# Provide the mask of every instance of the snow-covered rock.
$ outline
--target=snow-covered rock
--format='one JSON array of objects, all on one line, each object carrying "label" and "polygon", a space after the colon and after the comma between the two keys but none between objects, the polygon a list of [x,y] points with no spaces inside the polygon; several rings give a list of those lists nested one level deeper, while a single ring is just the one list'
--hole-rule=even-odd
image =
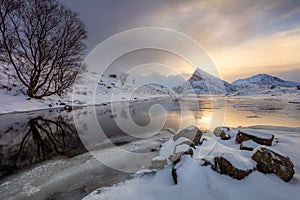
[{"label": "snow-covered rock", "polygon": [[173,154],[169,156],[169,160],[172,160],[170,161],[175,162],[180,159],[181,156],[185,154],[188,154],[192,156],[193,155],[193,151],[189,145],[185,144],[179,144],[181,145],[176,145],[174,150]]},{"label": "snow-covered rock", "polygon": [[[295,153],[298,149],[298,145],[300,141],[299,129],[295,128],[283,128],[266,126],[264,127],[259,127],[260,132],[273,133],[282,141],[272,148],[272,151],[276,152],[280,150],[280,154],[289,155],[295,166],[295,174],[289,183],[282,182],[279,178],[271,175],[267,175],[256,170],[241,180],[233,179],[224,173],[236,175],[223,168],[224,176],[212,170],[210,165],[214,164],[214,157],[220,157],[224,158],[224,162],[217,160],[222,165],[232,165],[231,170],[236,170],[247,171],[256,167],[257,163],[252,158],[253,152],[240,150],[238,144],[233,140],[217,140],[217,143],[205,158],[211,163],[206,162],[206,164],[195,156],[183,155],[180,160],[173,165],[172,163],[160,170],[153,176],[143,176],[134,178],[114,186],[97,190],[83,199],[88,200],[108,199],[113,200],[122,199],[126,200],[139,199],[154,199],[152,200],[167,199],[177,200],[182,199],[199,199],[200,196],[203,199],[227,199],[238,200],[242,198],[246,200],[261,199],[298,199],[300,194],[299,171],[300,159],[299,154]],[[202,149],[213,139],[207,136],[207,141],[201,145],[195,146],[196,151]],[[172,138],[164,144],[162,148],[170,147],[176,143]],[[257,130],[258,128],[251,128],[251,130]],[[239,178],[245,174],[240,174]],[[232,129],[233,132],[238,130]]]},{"label": "snow-covered rock", "polygon": [[233,133],[229,127],[217,127],[213,130],[215,131],[213,132],[215,136],[219,137],[223,140],[226,140],[231,139],[231,138],[233,134]]},{"label": "snow-covered rock", "polygon": [[263,145],[271,146],[274,138],[274,136],[273,134],[265,133],[261,131],[254,130],[250,130],[244,129],[246,130],[239,130],[236,136],[236,137],[235,141],[240,144],[245,141],[252,140],[257,143]]},{"label": "snow-covered rock", "polygon": [[261,147],[257,147],[252,157],[253,160],[257,163],[256,167],[258,171],[265,173],[273,173],[286,182],[290,181],[295,173],[294,169],[294,165],[290,159],[289,157],[285,156],[280,153],[273,150],[269,148]]},{"label": "snow-covered rock", "polygon": [[163,168],[166,164],[167,166],[167,159],[163,156],[157,156],[153,158],[152,161],[152,167],[156,169],[158,169]]},{"label": "snow-covered rock", "polygon": [[245,141],[240,144],[240,149],[243,150],[252,151],[257,147],[260,145],[252,140],[248,140],[246,141]]},{"label": "snow-covered rock", "polygon": [[[214,158],[214,163],[212,167],[213,170],[221,174],[225,174],[233,178],[234,179],[240,180],[244,178],[250,174],[252,171],[253,173],[253,168],[247,169],[240,169],[239,165],[236,166],[231,163],[227,158],[226,160],[226,156],[220,156]],[[239,162],[243,162],[238,160],[237,160]]]},{"label": "snow-covered rock", "polygon": [[180,131],[175,135],[174,135],[173,139],[175,142],[178,138],[183,137],[187,138],[192,141],[193,141],[193,143],[197,145],[198,144],[200,144],[202,135],[203,135],[202,131],[195,126],[190,126]]}]

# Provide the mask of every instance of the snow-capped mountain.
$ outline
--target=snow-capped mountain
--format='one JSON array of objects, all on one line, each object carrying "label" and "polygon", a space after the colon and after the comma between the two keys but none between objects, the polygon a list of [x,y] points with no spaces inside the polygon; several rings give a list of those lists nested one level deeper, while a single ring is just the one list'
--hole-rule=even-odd
[{"label": "snow-capped mountain", "polygon": [[232,83],[231,85],[235,87],[239,87],[251,84],[254,84],[268,87],[269,86],[277,87],[275,86],[282,87],[295,87],[300,86],[300,83],[290,81],[286,81],[281,79],[277,77],[266,74],[259,74],[248,78],[240,79],[237,80],[233,82]]},{"label": "snow-capped mountain", "polygon": [[227,82],[209,74],[199,69],[197,69],[184,85],[181,93],[186,94],[190,93],[201,94],[225,94],[235,96],[265,95],[278,96],[278,95],[287,94],[299,93],[300,89],[300,83],[290,81],[286,81],[274,76],[266,74],[260,74],[247,78],[237,80],[231,83],[231,84]]},{"label": "snow-capped mountain", "polygon": [[231,93],[232,89],[231,85],[227,82],[216,77],[206,72],[199,69],[196,69],[194,73],[192,75],[183,86],[183,93],[187,93],[206,94],[226,94]]},{"label": "snow-capped mountain", "polygon": [[243,96],[264,95],[272,96],[291,95],[298,95],[300,90],[300,83],[290,81],[286,81],[274,76],[266,74],[259,74],[248,78],[240,79],[231,83],[232,87],[234,91],[230,95],[237,96]]}]

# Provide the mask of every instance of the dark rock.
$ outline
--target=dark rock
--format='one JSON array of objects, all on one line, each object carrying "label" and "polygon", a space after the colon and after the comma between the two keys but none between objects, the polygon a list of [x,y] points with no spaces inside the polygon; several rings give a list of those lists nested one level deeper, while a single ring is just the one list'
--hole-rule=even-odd
[{"label": "dark rock", "polygon": [[211,162],[205,159],[201,159],[204,161],[202,165],[203,166],[213,165],[211,163]]},{"label": "dark rock", "polygon": [[202,144],[203,141],[201,141],[201,138],[203,134],[201,130],[197,128],[197,132],[193,140],[193,143],[196,145]]},{"label": "dark rock", "polygon": [[51,104],[47,105],[50,107],[53,107],[53,105]]},{"label": "dark rock", "polygon": [[66,105],[64,108],[65,110],[69,112],[73,110],[73,107],[69,105]]},{"label": "dark rock", "polygon": [[109,74],[109,77],[112,78],[117,78],[117,75],[115,74]]},{"label": "dark rock", "polygon": [[240,145],[240,149],[243,150],[249,151],[253,151],[253,147],[244,146],[242,142]]},{"label": "dark rock", "polygon": [[252,159],[258,164],[256,166],[257,170],[263,173],[273,173],[286,182],[290,181],[292,179],[295,172],[294,169],[294,165],[290,159],[289,157],[284,156],[269,149],[267,148],[261,147],[256,150],[256,152],[252,155]]},{"label": "dark rock", "polygon": [[66,103],[61,102],[60,105],[66,105]]},{"label": "dark rock", "polygon": [[255,135],[251,135],[251,133],[247,133],[243,131],[239,130],[236,136],[236,137],[235,141],[240,144],[244,141],[251,140],[252,140],[257,143],[263,145],[271,146],[272,144],[273,138],[274,140],[274,135],[272,134],[271,133],[269,138],[267,138],[259,137]]},{"label": "dark rock", "polygon": [[175,184],[179,183],[178,182],[178,178],[176,166],[178,162],[179,164],[180,159],[179,159],[173,162],[172,172],[171,170],[171,172],[174,183]]},{"label": "dark rock", "polygon": [[220,156],[221,157],[215,157],[214,160],[214,165],[212,165],[212,169],[217,172],[221,174],[225,174],[235,179],[240,180],[244,178],[254,171],[251,169],[247,170],[243,170],[239,169],[234,166],[226,159]]},{"label": "dark rock", "polygon": [[178,178],[176,170],[174,166],[172,168],[172,177],[175,185],[176,184],[178,183],[177,180]]},{"label": "dark rock", "polygon": [[219,137],[223,140],[227,140],[231,139],[231,136],[228,134],[226,133],[230,131],[230,128],[228,127],[217,127],[213,130],[215,131],[213,132],[215,136]]}]

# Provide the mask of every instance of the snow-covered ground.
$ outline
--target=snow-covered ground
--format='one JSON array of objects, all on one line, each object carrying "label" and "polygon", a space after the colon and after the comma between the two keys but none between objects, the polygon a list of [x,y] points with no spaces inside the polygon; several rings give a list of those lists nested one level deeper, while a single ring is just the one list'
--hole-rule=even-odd
[{"label": "snow-covered ground", "polygon": [[[274,134],[277,142],[271,147],[277,152],[289,157],[294,164],[295,173],[291,182],[285,182],[273,174],[265,174],[255,171],[250,174],[240,181],[223,174],[220,174],[212,170],[210,166],[205,166],[197,151],[204,152],[206,148],[211,149],[206,154],[205,159],[209,160],[214,157],[221,155],[227,158],[236,167],[243,169],[248,169],[253,167],[256,163],[248,156],[254,153],[250,151],[243,151],[239,149],[239,144],[235,143],[234,138],[230,140],[221,140],[213,141],[216,139],[206,135],[207,140],[202,145],[197,146],[193,156],[185,155],[177,165],[178,184],[175,186],[171,171],[174,164],[170,163],[157,172],[145,174],[141,173],[136,175],[134,178],[110,187],[100,188],[83,199],[88,200],[94,200],[107,199],[112,200],[116,199],[131,200],[145,199],[149,200],[160,199],[170,199],[174,200],[187,199],[205,199],[210,200],[220,199],[224,200],[257,199],[284,199],[291,200],[298,199],[300,194],[300,156],[298,152],[298,148],[300,141],[300,128],[273,127],[269,126],[255,126],[246,128],[248,131],[261,132],[270,134]],[[166,148],[172,148],[173,137],[163,145],[160,154],[166,154]],[[238,129],[233,129],[235,133]]]},{"label": "snow-covered ground", "polygon": [[[78,74],[78,84],[75,84],[73,90],[70,89],[62,96],[53,95],[39,100],[30,98],[21,92],[21,87],[13,87],[8,77],[2,72],[0,67],[0,114],[3,113],[19,112],[44,109],[64,107],[66,105],[80,106],[107,103],[110,102],[134,100],[146,99],[164,97],[169,97],[171,94],[169,90],[158,85],[147,85],[143,87],[139,87],[138,85],[127,82],[123,85],[118,82],[119,78],[113,78],[108,76],[100,78],[96,73],[90,72],[84,73],[84,75]],[[96,93],[96,96],[93,90],[95,82],[98,82]]]}]

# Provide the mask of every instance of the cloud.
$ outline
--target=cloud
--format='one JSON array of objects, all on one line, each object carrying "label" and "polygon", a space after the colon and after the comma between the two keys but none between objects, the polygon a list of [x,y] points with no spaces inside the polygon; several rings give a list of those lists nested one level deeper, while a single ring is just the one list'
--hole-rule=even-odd
[{"label": "cloud", "polygon": [[208,52],[213,58],[221,74],[225,79],[230,80],[237,78],[242,75],[264,72],[265,73],[275,73],[284,70],[300,70],[297,65],[300,61],[297,54],[299,52],[300,0],[200,0],[150,0],[126,0],[103,1],[93,0],[86,1],[78,0],[60,0],[64,3],[79,13],[85,22],[89,33],[89,39],[88,44],[90,50],[100,42],[112,35],[128,29],[146,26],[152,26],[170,28],[187,34],[196,40],[208,50]]},{"label": "cloud", "polygon": [[260,38],[253,39],[232,47],[225,48],[212,50],[210,54],[218,67],[219,71],[226,79],[231,80],[238,77],[239,74],[234,73],[237,69],[243,73],[261,73],[265,72],[274,73],[285,71],[300,69],[300,59],[299,55],[300,49],[300,28],[292,30],[279,32]]}]

